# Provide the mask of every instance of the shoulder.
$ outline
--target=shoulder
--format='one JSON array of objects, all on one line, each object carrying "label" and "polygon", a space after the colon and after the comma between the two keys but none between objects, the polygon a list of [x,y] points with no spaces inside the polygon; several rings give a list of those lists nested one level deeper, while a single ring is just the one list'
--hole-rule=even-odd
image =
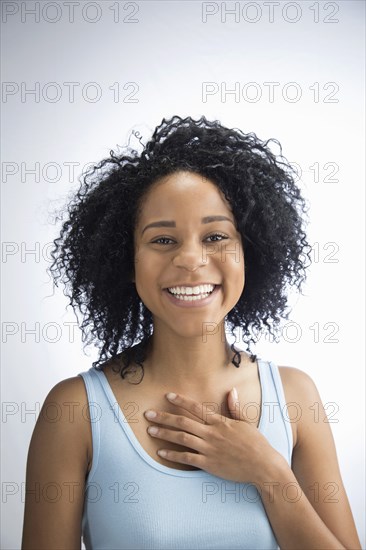
[{"label": "shoulder", "polygon": [[83,380],[82,376],[77,375],[72,377],[62,380],[55,384],[49,392],[55,392],[59,391],[62,392],[66,390],[78,393],[78,392],[82,393],[85,386]]},{"label": "shoulder", "polygon": [[297,368],[286,366],[278,366],[278,370],[280,375],[284,392],[288,418],[291,423],[293,434],[293,444],[294,448],[298,446],[308,428],[315,401],[320,401],[320,397],[316,386],[312,378],[305,372]]},{"label": "shoulder", "polygon": [[77,433],[82,437],[83,441],[87,441],[90,428],[90,421],[87,409],[88,405],[88,398],[84,381],[81,376],[75,376],[60,381],[53,386],[45,398],[41,411],[40,417],[44,420],[50,421],[50,417],[54,416],[60,424],[64,425],[66,429]]},{"label": "shoulder", "polygon": [[61,408],[70,407],[70,405],[79,406],[87,404],[88,400],[84,381],[81,376],[75,376],[60,381],[54,385],[46,396],[45,403],[46,404],[52,401],[56,402]]},{"label": "shoulder", "polygon": [[88,425],[90,421],[85,407],[88,403],[87,395],[83,379],[79,376],[75,376],[61,381],[55,384],[50,390],[45,398],[39,415],[37,419],[36,426],[38,430],[47,430],[62,436],[67,434],[74,439],[83,443],[87,443],[88,433]]},{"label": "shoulder", "polygon": [[314,389],[315,384],[312,378],[305,372],[297,368],[292,367],[288,366],[278,366],[278,368],[283,384],[287,386],[291,391],[304,391]]},{"label": "shoulder", "polygon": [[299,399],[304,398],[305,400],[319,395],[316,385],[314,381],[309,374],[297,368],[286,366],[279,366],[278,368],[285,393],[288,393],[291,398]]},{"label": "shoulder", "polygon": [[297,368],[287,367],[278,367],[283,384],[287,402],[291,401],[294,406],[292,415],[289,408],[289,416],[296,417],[297,441],[293,451],[291,468],[303,492],[319,516],[332,532],[346,548],[361,548],[348,499],[342,480],[335,443],[331,428],[331,421],[327,416],[317,387],[311,376]]},{"label": "shoulder", "polygon": [[33,498],[30,492],[26,492],[22,544],[22,548],[56,548],[56,540],[58,548],[80,548],[81,527],[85,488],[85,482],[89,464],[87,440],[89,420],[83,409],[86,397],[83,390],[81,377],[73,377],[59,382],[48,392],[35,425],[29,446],[26,473],[26,486],[45,488],[50,485],[57,487],[57,498]]},{"label": "shoulder", "polygon": [[314,423],[314,417],[321,415],[321,422],[327,422],[325,413],[317,386],[311,376],[305,372],[297,368],[285,366],[279,366],[278,368],[283,386],[285,396],[287,405],[288,415],[291,422],[295,423],[296,427],[296,446],[309,434],[311,425]]},{"label": "shoulder", "polygon": [[50,423],[57,424],[59,431],[69,435],[80,447],[80,452],[87,455],[87,462],[90,462],[92,455],[92,436],[89,411],[88,410],[88,398],[84,381],[81,376],[75,376],[60,381],[53,386],[45,398],[37,423]]}]

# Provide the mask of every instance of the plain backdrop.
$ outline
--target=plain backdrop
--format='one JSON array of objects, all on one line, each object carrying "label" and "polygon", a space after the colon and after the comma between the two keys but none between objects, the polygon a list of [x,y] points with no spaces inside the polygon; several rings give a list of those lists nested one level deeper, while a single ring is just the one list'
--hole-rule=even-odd
[{"label": "plain backdrop", "polygon": [[39,410],[48,392],[58,382],[90,368],[98,348],[83,349],[76,318],[60,288],[55,293],[45,269],[50,265],[49,244],[58,235],[48,211],[62,204],[69,191],[78,187],[77,178],[86,164],[100,160],[126,142],[132,128],[140,132],[132,137],[131,146],[146,141],[163,118],[175,115],[218,119],[225,125],[256,133],[261,139],[278,138],[287,159],[298,166],[301,188],[310,205],[308,235],[313,248],[313,261],[303,295],[290,297],[293,309],[278,344],[262,336],[254,351],[262,358],[306,371],[317,385],[333,431],[342,475],[361,541],[365,545],[364,442],[365,427],[364,282],[364,3],[360,1],[334,2],[210,2],[169,0],[133,2],[76,2],[73,9],[67,2],[2,2],[2,119],[1,134],[2,176],[1,184],[2,290],[1,298],[2,334],[1,370],[2,426],[1,443],[2,509],[1,513],[2,549],[20,549],[23,518],[25,470],[28,446]]}]

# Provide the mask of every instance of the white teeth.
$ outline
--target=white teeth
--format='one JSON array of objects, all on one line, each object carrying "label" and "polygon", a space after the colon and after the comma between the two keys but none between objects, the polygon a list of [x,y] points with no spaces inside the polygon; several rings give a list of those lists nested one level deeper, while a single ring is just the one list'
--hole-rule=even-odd
[{"label": "white teeth", "polygon": [[210,294],[211,293],[206,293],[204,294],[191,296],[185,295],[175,295],[175,299],[176,298],[183,301],[194,301],[203,299],[209,296]]},{"label": "white teeth", "polygon": [[198,296],[206,294],[210,294],[213,290],[214,289],[214,285],[208,284],[203,284],[205,285],[201,285],[193,287],[172,287],[167,289],[173,294],[178,295],[185,295],[190,296],[194,295]]}]

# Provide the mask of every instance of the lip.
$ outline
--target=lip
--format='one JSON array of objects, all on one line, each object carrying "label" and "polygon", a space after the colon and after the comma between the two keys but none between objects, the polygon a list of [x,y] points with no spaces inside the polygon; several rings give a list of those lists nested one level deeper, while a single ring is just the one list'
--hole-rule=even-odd
[{"label": "lip", "polygon": [[[215,287],[211,294],[207,297],[203,299],[199,300],[191,301],[180,300],[180,299],[174,297],[174,295],[170,294],[167,289],[163,289],[163,293],[171,303],[179,307],[188,308],[192,308],[203,307],[210,304],[210,302],[214,300],[221,288],[221,285],[215,285]],[[189,286],[187,285],[175,285],[178,286]],[[206,284],[211,284],[209,283],[203,283]],[[198,286],[197,284],[193,286]]]},{"label": "lip", "polygon": [[181,283],[177,283],[169,285],[162,290],[166,290],[169,288],[179,287],[183,287],[194,288],[195,286],[208,285],[219,286],[215,284],[217,283],[209,282],[198,282],[194,284]]}]

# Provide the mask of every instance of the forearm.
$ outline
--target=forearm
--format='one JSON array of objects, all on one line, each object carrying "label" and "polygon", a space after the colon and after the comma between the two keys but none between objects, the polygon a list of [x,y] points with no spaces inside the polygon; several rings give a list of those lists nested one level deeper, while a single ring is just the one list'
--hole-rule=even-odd
[{"label": "forearm", "polygon": [[257,483],[257,487],[261,495],[262,501],[278,543],[281,549],[318,550],[322,549],[331,550],[345,550],[345,546],[338,540],[321,519],[302,490],[293,472],[287,463],[281,463],[270,469],[270,473],[264,474]]}]

